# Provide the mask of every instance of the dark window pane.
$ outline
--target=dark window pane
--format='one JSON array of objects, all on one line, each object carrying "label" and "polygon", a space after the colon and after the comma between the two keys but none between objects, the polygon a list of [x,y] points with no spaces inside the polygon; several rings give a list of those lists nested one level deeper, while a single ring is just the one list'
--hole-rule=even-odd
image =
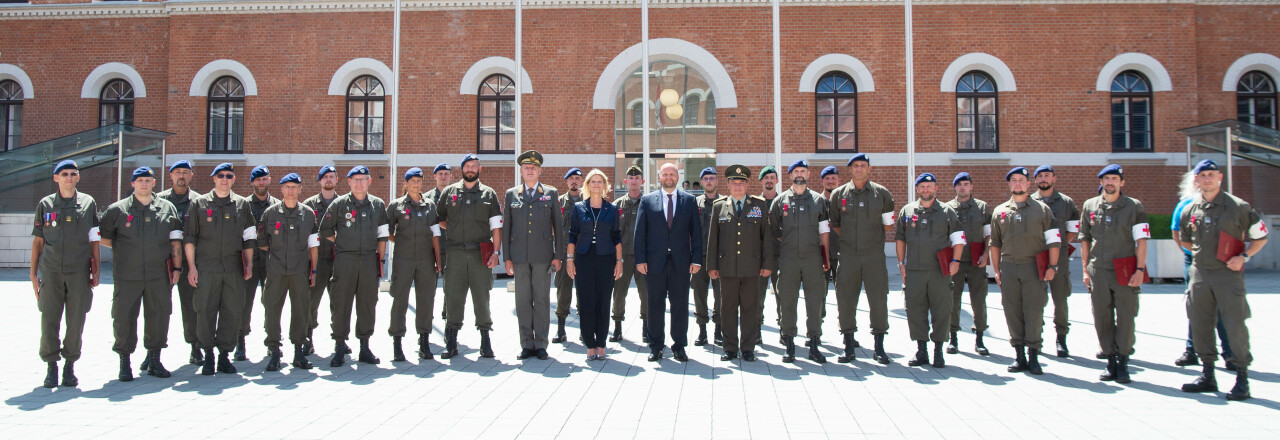
[{"label": "dark window pane", "polygon": [[1130,110],[1133,115],[1145,115],[1149,114],[1149,102],[1148,98],[1140,97],[1133,97],[1130,102]]},{"label": "dark window pane", "polygon": [[984,132],[989,132],[994,133],[996,129],[996,115],[979,115],[979,125],[978,130]]},{"label": "dark window pane", "polygon": [[1126,132],[1125,134],[1122,130],[1117,132],[1113,132],[1112,139],[1113,145],[1113,149],[1120,150],[1126,149],[1128,148]]},{"label": "dark window pane", "polygon": [[985,131],[979,133],[979,141],[978,148],[986,150],[994,150],[997,148],[996,141],[996,135],[994,131]]},{"label": "dark window pane", "polygon": [[1132,141],[1129,148],[1136,149],[1150,149],[1149,140],[1150,142],[1150,134],[1146,132],[1133,132],[1132,135]]},{"label": "dark window pane", "polygon": [[1150,132],[1149,116],[1133,116],[1131,119],[1131,131],[1138,132]]}]

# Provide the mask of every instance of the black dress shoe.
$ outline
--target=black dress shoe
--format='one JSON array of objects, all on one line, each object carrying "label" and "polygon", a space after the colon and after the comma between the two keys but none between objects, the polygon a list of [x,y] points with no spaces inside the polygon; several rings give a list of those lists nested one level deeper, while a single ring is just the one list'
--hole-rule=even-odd
[{"label": "black dress shoe", "polygon": [[538,348],[540,349],[536,349],[534,354],[538,360],[547,360],[549,357],[549,355],[545,348]]},{"label": "black dress shoe", "polygon": [[650,362],[656,362],[663,358],[663,349],[653,349],[647,359]]},{"label": "black dress shoe", "polygon": [[721,361],[730,361],[738,358],[738,356],[736,352],[725,352],[720,358]]},{"label": "black dress shoe", "polygon": [[47,373],[43,383],[43,387],[48,388],[53,388],[57,387],[58,383],[58,367],[56,362],[48,362],[47,367]]},{"label": "black dress shoe", "polygon": [[756,361],[756,355],[751,351],[744,351],[742,354],[742,360],[748,362],[752,362]]},{"label": "black dress shoe", "polygon": [[518,356],[517,355],[517,360],[523,360],[534,356],[534,349],[522,349]]},{"label": "black dress shoe", "polygon": [[1193,349],[1188,349],[1173,363],[1177,366],[1184,366],[1197,365],[1200,363],[1198,357]]},{"label": "black dress shoe", "polygon": [[78,386],[78,380],[74,373],[73,362],[69,361],[65,363],[63,368],[62,379],[62,386],[67,387],[74,387]]},{"label": "black dress shoe", "polygon": [[679,362],[686,362],[689,360],[683,348],[673,348],[673,359]]}]

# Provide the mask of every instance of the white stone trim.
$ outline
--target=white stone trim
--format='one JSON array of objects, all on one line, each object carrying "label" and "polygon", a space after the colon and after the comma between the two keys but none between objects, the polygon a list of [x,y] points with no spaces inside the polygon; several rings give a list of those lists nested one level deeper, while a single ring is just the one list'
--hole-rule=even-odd
[{"label": "white stone trim", "polygon": [[851,77],[855,84],[857,93],[871,92],[875,90],[873,78],[871,73],[864,63],[852,56],[844,54],[827,54],[819,57],[809,64],[801,75],[799,85],[799,93],[814,93],[817,81],[824,75],[833,71],[839,71]]},{"label": "white stone trim", "polygon": [[[479,60],[466,71],[461,80],[460,94],[467,95],[476,95],[484,80],[492,74],[502,74],[511,78],[515,78],[515,61],[505,57],[494,56]],[[520,88],[522,94],[532,94],[532,86],[527,70],[521,67]]]},{"label": "white stone trim", "polygon": [[[737,108],[736,92],[728,72],[716,57],[702,47],[690,42],[678,39],[661,38],[649,40],[649,54],[651,62],[667,60],[683,63],[695,69],[708,82],[710,92],[715,95],[717,109]],[[593,99],[593,109],[611,110],[616,108],[618,95],[627,79],[640,65],[642,55],[640,43],[636,43],[618,54],[603,70],[596,84]]]},{"label": "white stone trim", "polygon": [[942,92],[954,93],[959,79],[968,72],[976,70],[984,72],[995,81],[998,93],[1017,91],[1016,81],[1011,71],[1003,61],[992,55],[984,53],[969,53],[959,57],[951,63],[943,73],[940,85]]},{"label": "white stone trim", "polygon": [[1129,70],[1134,70],[1143,74],[1151,83],[1152,92],[1170,91],[1172,87],[1172,81],[1165,67],[1156,59],[1146,54],[1130,52],[1118,55],[1103,66],[1097,79],[1095,90],[1109,92],[1111,83],[1119,73]]},{"label": "white stone trim", "polygon": [[11,64],[0,64],[0,80],[13,80],[22,88],[24,99],[32,99],[35,97],[33,85],[28,75],[18,66]]},{"label": "white stone trim", "polygon": [[86,78],[81,90],[81,98],[87,98],[96,99],[100,98],[102,89],[109,81],[116,79],[122,79],[128,82],[133,88],[135,98],[146,98],[146,87],[140,74],[131,66],[117,62],[108,62],[93,69]]},{"label": "white stone trim", "polygon": [[1236,92],[1238,83],[1241,77],[1247,73],[1254,70],[1261,71],[1269,75],[1273,81],[1280,81],[1280,58],[1274,55],[1263,53],[1253,53],[1241,57],[1234,62],[1226,71],[1222,84],[1222,90],[1228,92]]},{"label": "white stone trim", "polygon": [[369,75],[378,79],[383,84],[385,95],[390,96],[395,95],[395,80],[392,70],[385,64],[378,60],[370,58],[357,58],[347,62],[335,71],[328,88],[328,95],[346,96],[349,85],[357,78],[364,75]]},{"label": "white stone trim", "polygon": [[257,96],[257,83],[252,74],[244,65],[237,61],[225,59],[212,61],[205,65],[194,75],[188,96],[207,96],[209,89],[217,79],[223,76],[231,76],[237,78],[242,84],[246,96]]},{"label": "white stone trim", "polygon": [[[1021,166],[1035,167],[1045,163],[1062,162],[1064,152],[1029,152],[995,153],[988,156],[992,161],[985,163],[963,163],[964,160],[972,156],[985,155],[984,153],[964,153],[934,152],[934,153],[915,153],[915,163],[916,167],[952,167]],[[783,153],[780,162],[785,166],[803,158],[810,162],[811,167],[816,167],[820,164],[833,164],[843,168],[853,153]],[[731,153],[721,152],[716,154],[716,163],[741,164],[749,166],[776,165],[775,153]],[[1103,167],[1112,163],[1114,153],[1106,152],[1092,152],[1082,153],[1070,152],[1071,166]],[[868,154],[871,158],[873,167],[890,167],[907,166],[908,153],[873,152]],[[1139,153],[1164,162],[1152,166],[1187,167],[1186,152],[1159,153]],[[928,169],[918,170],[923,173]]]}]

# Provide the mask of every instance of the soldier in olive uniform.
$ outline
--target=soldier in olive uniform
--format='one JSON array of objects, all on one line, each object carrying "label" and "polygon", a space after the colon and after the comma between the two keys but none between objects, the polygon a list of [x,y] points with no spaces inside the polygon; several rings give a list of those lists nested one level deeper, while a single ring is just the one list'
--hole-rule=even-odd
[{"label": "soldier in olive uniform", "polygon": [[433,330],[432,326],[438,274],[441,268],[440,259],[440,229],[437,218],[437,206],[434,198],[422,194],[421,189],[424,182],[424,171],[415,166],[405,172],[405,195],[392,201],[387,208],[390,238],[394,245],[390,294],[393,299],[389,332],[393,339],[393,362],[405,361],[401,340],[407,334],[406,317],[410,285],[414,288],[416,309],[415,328],[418,334],[418,355],[421,360],[434,358],[429,345],[429,336]]},{"label": "soldier in olive uniform", "polygon": [[[1010,334],[1010,344],[1016,349],[1016,361],[1007,368],[1009,372],[1028,371],[1036,375],[1043,374],[1038,359],[1042,346],[1043,312],[1047,301],[1046,282],[1054,278],[1059,264],[1061,238],[1058,225],[1049,206],[1028,197],[1029,174],[1025,167],[1016,167],[1006,174],[1012,198],[993,209],[991,233],[989,253],[996,280],[1002,291],[1002,302]],[[1042,274],[1038,268],[1037,256],[1048,249],[1047,268]]]},{"label": "soldier in olive uniform", "polygon": [[860,346],[854,337],[857,327],[856,315],[861,290],[865,287],[870,310],[871,332],[875,340],[873,359],[882,364],[889,364],[889,358],[884,349],[883,340],[888,328],[888,280],[884,247],[886,235],[894,226],[894,203],[891,193],[884,187],[870,180],[871,168],[868,156],[858,153],[847,162],[851,176],[850,182],[836,189],[831,198],[831,229],[837,233],[842,245],[840,270],[837,274],[836,291],[840,330],[843,336],[845,354],[837,359],[843,363],[851,362],[855,355],[854,349]]},{"label": "soldier in olive uniform", "polygon": [[825,363],[825,357],[821,354],[817,340],[821,335],[821,325],[825,309],[826,283],[824,272],[829,268],[820,251],[827,248],[829,228],[827,202],[820,194],[807,190],[808,164],[806,160],[798,160],[789,167],[788,171],[792,186],[776,198],[771,207],[769,223],[775,238],[781,240],[778,264],[779,268],[778,298],[781,316],[781,334],[785,352],[782,362],[794,362],[794,338],[797,332],[797,305],[802,285],[804,290],[807,322],[807,333],[810,349],[808,358],[818,363]]},{"label": "soldier in olive uniform", "polygon": [[[950,275],[959,270],[959,258],[966,244],[965,236],[955,212],[951,207],[936,200],[937,182],[933,173],[922,173],[914,182],[918,200],[903,207],[896,221],[895,240],[898,268],[904,279],[904,294],[910,338],[918,344],[915,357],[908,362],[909,366],[929,365],[927,341],[934,341],[934,358],[932,367],[944,368],[943,347],[950,324],[952,304]],[[944,267],[942,257],[944,253],[947,261]]]},{"label": "soldier in olive uniform", "polygon": [[352,308],[354,302],[356,317],[355,332],[361,346],[357,361],[368,364],[377,364],[381,361],[369,349],[369,339],[374,332],[379,281],[382,275],[387,240],[390,235],[385,201],[367,192],[372,180],[368,168],[364,166],[355,166],[346,175],[351,192],[338,197],[331,203],[320,222],[319,239],[333,242],[335,251],[334,270],[331,285],[332,336],[335,341],[335,351],[330,363],[331,367],[343,366],[345,355],[352,352],[345,342],[350,333]]},{"label": "soldier in olive uniform", "polygon": [[[758,178],[762,185],[762,192],[759,196],[766,201],[766,206],[771,207],[774,200],[778,196],[777,186],[779,179],[777,171],[773,166],[765,166],[761,171]],[[757,346],[763,344],[762,336],[763,318],[768,290],[772,286],[776,296],[777,289],[778,271],[774,269],[769,276],[761,280],[758,287],[759,291],[759,300],[758,304],[760,309],[761,323],[761,328],[757,335],[759,335],[756,341]],[[775,308],[778,313],[778,317],[775,322],[780,323],[780,307],[775,298]],[[774,256],[777,262],[779,246],[774,246]]]},{"label": "soldier in olive uniform", "polygon": [[[314,284],[310,286],[310,318],[304,350],[306,355],[314,354],[314,341],[313,334],[318,325],[318,313],[322,298],[331,281],[335,254],[333,241],[328,240],[321,240],[317,250],[318,257],[315,271]],[[319,168],[317,181],[322,189],[319,193],[305,200],[303,204],[310,208],[316,213],[317,217],[322,218],[328,208],[337,197],[336,188],[338,179],[335,165],[326,165]]]},{"label": "soldier in olive uniform", "polygon": [[946,204],[956,212],[968,243],[961,254],[958,271],[952,275],[952,310],[950,330],[950,343],[946,351],[953,354],[959,352],[957,334],[960,329],[960,313],[964,288],[968,285],[974,325],[971,329],[975,334],[975,352],[983,356],[989,355],[989,350],[984,346],[983,335],[988,326],[986,299],[988,291],[988,283],[986,267],[989,260],[986,248],[991,231],[991,210],[986,202],[972,197],[972,178],[968,172],[960,172],[952,180],[957,196]]},{"label": "soldier in olive uniform", "polygon": [[614,331],[608,342],[618,342],[622,340],[622,322],[625,318],[626,300],[633,277],[634,278],[640,300],[640,318],[642,322],[642,343],[648,343],[648,336],[644,330],[647,326],[647,287],[644,275],[636,273],[634,259],[635,224],[643,186],[645,181],[641,167],[632,166],[627,169],[625,181],[628,192],[615,200],[614,204],[618,207],[621,225],[623,264],[621,277],[614,282],[612,318],[614,322]]},{"label": "soldier in olive uniform", "polygon": [[147,351],[147,374],[163,378],[171,376],[160,361],[160,350],[166,347],[172,304],[172,285],[179,272],[170,269],[181,269],[182,221],[173,205],[167,201],[153,196],[152,189],[155,183],[154,172],[146,166],[134,170],[131,177],[132,195],[109,206],[103,215],[101,225],[101,244],[114,250],[114,268],[115,288],[111,310],[115,337],[114,349],[120,356],[119,380],[130,381],[134,378],[128,359],[137,346],[137,322],[140,309],[145,309],[143,344]]},{"label": "soldier in olive uniform", "polygon": [[[1053,188],[1057,178],[1054,169],[1051,165],[1041,165],[1033,174],[1038,190],[1030,197],[1047,205],[1052,211],[1059,227],[1062,239],[1060,254],[1064,263],[1069,261],[1071,247],[1070,242],[1074,240],[1079,231],[1080,213],[1072,199]],[[1069,356],[1066,340],[1069,328],[1068,303],[1067,299],[1071,293],[1069,264],[1060,264],[1061,271],[1049,283],[1052,301],[1054,305],[1054,324],[1057,336],[1056,341],[1056,353],[1059,358]]]},{"label": "soldier in olive uniform", "polygon": [[[445,188],[453,182],[453,174],[450,167],[447,163],[439,163],[433,170],[433,179],[436,185],[429,191],[424,193],[424,197],[431,199],[437,208],[441,205],[441,196]],[[445,246],[447,231],[439,227],[440,253],[438,260],[439,267],[438,278],[443,280],[444,268],[447,258]],[[442,307],[442,319],[445,319],[445,312],[448,307],[446,305]]]},{"label": "soldier in olive uniform", "polygon": [[[833,200],[832,197],[833,191],[840,186],[840,176],[837,166],[828,166],[823,168],[820,174],[820,181],[822,185],[822,195],[829,203]],[[839,253],[840,251],[839,234],[832,230],[829,236],[829,241],[830,247],[827,251],[830,269],[826,271],[827,282],[830,284],[836,281],[836,275],[839,270]]]},{"label": "soldier in olive uniform", "polygon": [[[251,331],[251,317],[256,291],[263,286],[266,278],[265,265],[265,255],[257,251],[254,256],[252,277],[245,281],[245,298],[240,335],[234,355],[234,359],[238,361],[247,360],[245,342],[245,338]],[[270,171],[266,166],[258,165],[251,170],[250,179],[253,194],[246,197],[250,203],[250,208],[255,220],[255,224],[259,225],[258,235],[262,236],[261,222],[262,216],[266,209],[280,201],[269,193]]]},{"label": "soldier in olive uniform", "polygon": [[[40,356],[47,364],[47,375],[43,384],[47,389],[58,386],[58,359],[66,359],[61,382],[63,386],[74,387],[79,384],[74,372],[73,363],[80,358],[84,323],[92,301],[92,287],[99,285],[99,219],[94,198],[75,189],[80,175],[75,161],[65,160],[55,165],[53,177],[59,191],[41,199],[36,208],[32,246],[30,278],[41,316],[41,331]],[[60,341],[59,334],[64,311],[66,316],[66,336]]]},{"label": "soldier in olive uniform", "polygon": [[[195,287],[189,283],[188,278],[190,266],[181,261],[177,265],[169,270],[179,272],[176,283],[177,287],[185,342],[189,344],[191,348],[189,363],[193,365],[203,364],[203,353],[199,346],[196,325],[196,314],[194,304]],[[189,186],[194,175],[192,162],[180,160],[173,163],[168,171],[172,187],[156,194],[156,197],[164,199],[172,203],[178,214],[181,227],[185,230],[185,223],[188,217],[191,200],[201,195]],[[142,368],[145,370],[150,366],[144,361]]]},{"label": "soldier in olive uniform", "polygon": [[[490,312],[490,292],[493,286],[492,268],[496,267],[500,259],[503,221],[501,207],[494,190],[479,181],[481,167],[478,156],[469,153],[460,164],[464,179],[447,187],[441,197],[441,203],[437,208],[441,228],[449,231],[445,234],[445,247],[448,251],[444,275],[445,304],[447,312],[446,346],[440,357],[449,359],[458,355],[457,336],[462,326],[467,294],[471,293],[476,326],[481,332],[480,357],[490,358],[494,357],[489,336],[493,323]],[[482,256],[482,248],[492,249],[492,255]]]},{"label": "soldier in olive uniform", "polygon": [[227,356],[238,340],[244,296],[244,281],[251,277],[253,249],[258,234],[248,200],[230,191],[235,180],[234,167],[231,163],[222,163],[213,170],[214,185],[211,191],[192,200],[183,236],[185,257],[190,268],[188,280],[196,289],[197,332],[204,352],[201,375],[213,375],[215,370],[213,348],[218,347],[217,371],[233,375],[237,371]]},{"label": "soldier in olive uniform", "polygon": [[260,218],[257,244],[266,266],[266,281],[262,297],[267,347],[270,355],[265,371],[276,371],[280,368],[281,350],[281,317],[286,296],[290,304],[289,340],[294,346],[293,367],[303,369],[312,368],[305,351],[306,334],[310,324],[310,286],[315,284],[313,278],[318,257],[319,236],[317,232],[318,220],[316,212],[298,201],[302,183],[300,176],[290,172],[279,181],[283,199],[265,210]]},{"label": "soldier in olive uniform", "polygon": [[[1095,325],[1102,351],[1107,357],[1107,369],[1099,376],[1102,381],[1114,380],[1119,383],[1129,383],[1128,360],[1135,341],[1135,319],[1138,312],[1140,287],[1145,278],[1147,250],[1147,241],[1150,237],[1150,229],[1145,211],[1141,201],[1121,194],[1125,181],[1122,167],[1111,164],[1098,173],[1104,193],[1083,203],[1083,220],[1080,226],[1081,252],[1083,279],[1091,295]],[[1129,260],[1127,268],[1133,272],[1124,282],[1118,282],[1116,274],[1125,258]]]},{"label": "soldier in olive uniform", "polygon": [[[559,195],[558,208],[561,230],[568,231],[574,204],[583,200],[580,190],[583,186],[583,172],[577,167],[569,169],[564,178],[568,191]],[[570,310],[570,306],[572,299],[573,279],[569,277],[566,270],[558,270],[553,281],[557,292],[557,305],[556,309],[557,323],[557,335],[552,339],[552,343],[562,343],[566,341],[565,323]],[[567,232],[563,238],[558,238],[557,242],[559,255],[565,255],[567,243]]]},{"label": "soldier in olive uniform", "polygon": [[[1220,311],[1222,324],[1227,329],[1234,357],[1231,361],[1237,368],[1235,385],[1226,397],[1230,400],[1243,400],[1251,397],[1248,382],[1248,368],[1251,362],[1249,335],[1245,321],[1252,315],[1247,301],[1243,272],[1245,263],[1260,252],[1268,238],[1268,228],[1250,204],[1222,190],[1222,175],[1213,160],[1204,160],[1193,169],[1202,194],[1182,213],[1180,229],[1181,240],[1193,254],[1188,304],[1194,347],[1204,366],[1203,372],[1195,381],[1182,386],[1183,392],[1209,392],[1218,390],[1213,371],[1218,356],[1214,342],[1215,325]],[[1219,259],[1221,247],[1230,245],[1221,240],[1226,237],[1248,243],[1242,252],[1223,261]]]},{"label": "soldier in olive uniform", "polygon": [[[763,198],[746,194],[750,170],[742,165],[732,165],[725,170],[731,195],[721,198],[713,205],[707,252],[707,267],[711,279],[720,281],[723,287],[721,317],[725,322],[722,361],[728,361],[736,358],[740,349],[743,361],[755,361],[754,352],[761,320],[757,285],[768,278],[776,264],[774,248],[778,245],[769,222],[769,208]],[[741,314],[741,334],[738,325]]]},{"label": "soldier in olive uniform", "polygon": [[516,358],[521,360],[536,356],[540,360],[547,359],[547,339],[549,327],[551,273],[560,269],[563,256],[556,245],[566,231],[562,229],[557,205],[559,198],[556,188],[538,183],[542,170],[543,156],[531,149],[521,154],[517,159],[523,184],[507,189],[504,199],[508,206],[503,211],[503,225],[509,229],[503,243],[506,274],[515,278],[515,306],[519,329],[521,351]]},{"label": "soldier in olive uniform", "polygon": [[[706,325],[710,321],[714,326],[713,336],[716,345],[722,344],[722,335],[720,325],[719,312],[721,300],[720,282],[711,280],[706,270],[691,275],[691,284],[695,305],[695,315],[699,330],[699,335],[693,345],[702,346],[708,343]],[[708,231],[713,218],[712,209],[714,202],[722,197],[717,193],[718,177],[715,167],[706,167],[701,172],[699,178],[704,194],[697,196],[696,200],[704,234]],[[706,249],[709,235],[703,238],[703,248]],[[710,306],[708,302],[709,289],[713,296]]]}]

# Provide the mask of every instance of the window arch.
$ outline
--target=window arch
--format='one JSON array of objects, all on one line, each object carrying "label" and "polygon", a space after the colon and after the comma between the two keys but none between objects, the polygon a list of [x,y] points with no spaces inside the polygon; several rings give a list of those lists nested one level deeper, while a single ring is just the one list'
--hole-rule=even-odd
[{"label": "window arch", "polygon": [[841,72],[830,72],[820,78],[815,89],[816,152],[852,151],[857,151],[857,86],[849,76]]},{"label": "window arch", "polygon": [[231,76],[223,76],[214,81],[208,92],[207,105],[208,122],[207,127],[207,153],[238,153],[243,152],[244,118],[245,90],[240,80]]},{"label": "window arch", "polygon": [[0,151],[7,151],[21,146],[22,128],[22,106],[24,95],[23,88],[14,80],[2,80],[0,84]]},{"label": "window arch", "polygon": [[685,99],[683,106],[683,124],[686,126],[693,126],[698,125],[699,119],[701,101],[698,95],[692,94],[688,94]]},{"label": "window arch", "polygon": [[99,113],[100,126],[104,126],[116,124],[133,125],[135,92],[131,84],[123,79],[115,79],[108,82],[101,91],[99,96],[100,100]]},{"label": "window arch", "polygon": [[1237,104],[1239,121],[1273,129],[1277,128],[1276,111],[1277,91],[1273,79],[1261,71],[1251,71],[1242,76],[1237,85]]},{"label": "window arch", "polygon": [[477,151],[492,153],[514,153],[515,131],[514,126],[515,114],[514,103],[516,91],[514,87],[514,82],[508,76],[501,74],[494,74],[487,77],[479,87],[478,96],[477,127]]},{"label": "window arch", "polygon": [[345,152],[350,153],[379,153],[383,151],[385,128],[384,124],[385,112],[385,89],[380,80],[370,75],[364,75],[358,77],[349,84],[346,95]]},{"label": "window arch", "polygon": [[963,152],[991,152],[999,150],[998,122],[998,89],[996,84],[988,74],[980,71],[971,71],[961,76],[956,86],[957,118],[957,150]]},{"label": "window arch", "polygon": [[1111,97],[1112,142],[1114,151],[1148,151],[1152,149],[1152,89],[1146,76],[1134,70],[1120,72],[1113,80],[1110,87]]}]

